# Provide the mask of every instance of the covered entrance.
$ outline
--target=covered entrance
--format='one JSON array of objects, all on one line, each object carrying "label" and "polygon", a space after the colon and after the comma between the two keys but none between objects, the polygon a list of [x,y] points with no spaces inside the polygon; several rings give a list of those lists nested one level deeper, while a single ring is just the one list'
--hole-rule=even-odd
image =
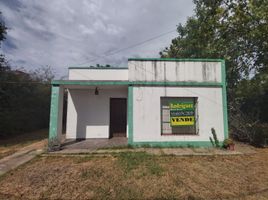
[{"label": "covered entrance", "polygon": [[[127,107],[130,105],[128,101],[128,82],[116,81],[82,81],[65,80],[61,81],[53,81],[52,88],[50,122],[50,129],[49,140],[57,139],[64,143],[68,140],[95,139],[103,139],[103,141],[113,138],[121,137],[127,139],[127,129],[128,125],[127,116]],[[68,93],[67,104],[66,134],[62,135],[62,123],[64,95],[64,90]],[[99,142],[101,140],[95,140]]]}]

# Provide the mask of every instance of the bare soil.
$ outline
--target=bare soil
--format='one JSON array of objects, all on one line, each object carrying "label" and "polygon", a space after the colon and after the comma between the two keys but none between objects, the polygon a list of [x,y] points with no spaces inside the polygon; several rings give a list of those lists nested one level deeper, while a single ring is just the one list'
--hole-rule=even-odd
[{"label": "bare soil", "polygon": [[124,153],[104,155],[72,156],[39,156],[28,163],[8,173],[0,178],[0,199],[108,199],[186,199],[190,200],[199,199],[230,199],[263,200],[268,199],[268,149],[256,149],[257,153],[248,155],[216,156],[186,156],[182,157],[174,156],[164,156],[150,155],[140,152]]}]

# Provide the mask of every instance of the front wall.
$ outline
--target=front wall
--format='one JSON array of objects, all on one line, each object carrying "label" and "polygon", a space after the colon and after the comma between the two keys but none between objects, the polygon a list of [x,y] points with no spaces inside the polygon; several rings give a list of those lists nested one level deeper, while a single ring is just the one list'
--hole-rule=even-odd
[{"label": "front wall", "polygon": [[127,88],[122,88],[120,89],[107,89],[99,90],[99,95],[95,95],[93,89],[69,89],[68,96],[67,121],[66,134],[66,139],[75,138],[109,138],[109,122],[110,98],[127,98]]},{"label": "front wall", "polygon": [[[216,88],[172,87],[136,87],[133,88],[133,142],[159,142],[182,141],[209,141],[209,137],[212,137],[211,128],[215,128],[219,141],[224,141],[223,111],[222,100],[222,88]],[[161,136],[161,127],[160,104],[160,97],[198,97],[198,109],[199,121],[198,125],[200,134],[191,136],[187,135],[176,136],[172,135],[166,136]]]},{"label": "front wall", "polygon": [[69,80],[91,80],[101,81],[105,80],[106,81],[113,80],[124,81],[128,81],[128,69],[90,69],[84,68],[86,69],[69,69]]},{"label": "front wall", "polygon": [[138,81],[161,82],[206,82],[221,83],[221,62],[193,62],[186,61],[188,62],[160,61],[129,61],[128,65],[129,67],[129,81]]}]

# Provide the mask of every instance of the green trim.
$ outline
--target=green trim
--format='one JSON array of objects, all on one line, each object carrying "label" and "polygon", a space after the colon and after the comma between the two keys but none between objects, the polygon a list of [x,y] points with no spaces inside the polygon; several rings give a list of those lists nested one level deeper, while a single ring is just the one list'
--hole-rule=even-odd
[{"label": "green trim", "polygon": [[[153,142],[150,141],[146,142],[134,142],[130,144],[133,146],[140,147],[144,146],[155,147],[213,147],[210,141],[171,141],[157,142]],[[224,142],[220,142],[221,147],[223,143]]]},{"label": "green trim", "polygon": [[163,119],[163,115],[162,102],[163,98],[167,98],[166,97],[160,96],[160,103],[159,107],[160,111],[160,132],[162,136],[163,132],[163,124],[164,120]]},{"label": "green trim", "polygon": [[127,109],[128,113],[128,144],[133,144],[133,86],[129,86],[128,89],[128,111]]},{"label": "green trim", "polygon": [[88,81],[72,80],[55,80],[50,83],[53,85],[85,85],[83,86],[90,85],[88,86],[92,85],[94,86],[101,85],[129,85],[129,82],[127,81]]},{"label": "green trim", "polygon": [[100,85],[138,85],[143,86],[141,85],[162,86],[184,86],[203,87],[222,87],[223,84],[222,83],[212,82],[156,82],[136,81],[88,81],[70,80],[55,80],[50,83],[53,85],[86,85],[90,86],[91,85],[95,86]]},{"label": "green trim", "polygon": [[57,138],[58,126],[58,115],[59,97],[60,88],[59,86],[55,86],[53,85],[51,89],[51,98],[50,115],[49,132],[49,139]]},{"label": "green trim", "polygon": [[129,58],[128,61],[170,61],[187,62],[221,62],[224,60],[222,59],[217,59],[201,58]]},{"label": "green trim", "polygon": [[71,66],[67,68],[70,69],[96,69],[99,70],[97,69],[103,70],[107,70],[105,69],[109,70],[110,69],[115,70],[128,69],[128,67],[86,67],[80,66],[82,67],[78,66]]},{"label": "green trim", "polygon": [[228,131],[228,120],[227,103],[227,95],[226,86],[227,88],[226,81],[226,73],[225,62],[224,59],[221,63],[222,82],[223,85],[222,90],[222,96],[223,112],[224,128],[224,136],[226,140],[229,136]]},{"label": "green trim", "polygon": [[222,83],[212,82],[154,82],[138,81],[132,81],[134,82],[129,82],[130,84],[135,85],[144,85],[161,86],[182,86],[205,87],[222,87]]}]

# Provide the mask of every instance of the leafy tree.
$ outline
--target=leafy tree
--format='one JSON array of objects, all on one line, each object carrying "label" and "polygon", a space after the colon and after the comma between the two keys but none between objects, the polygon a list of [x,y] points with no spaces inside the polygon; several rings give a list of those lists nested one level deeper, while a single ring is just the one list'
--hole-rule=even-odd
[{"label": "leafy tree", "polygon": [[178,36],[172,40],[171,45],[160,52],[161,57],[186,58],[222,58],[226,60],[229,110],[230,123],[232,128],[232,119],[237,119],[236,116],[244,116],[249,119],[251,125],[260,122],[268,122],[268,109],[266,103],[268,99],[268,46],[267,38],[268,38],[268,0],[240,0],[236,1],[226,0],[194,0],[195,8],[193,16],[188,19],[185,25],[179,24],[177,28]]},{"label": "leafy tree", "polygon": [[20,70],[10,70],[0,73],[5,75],[0,77],[0,122],[0,136],[5,137],[10,136],[14,134],[18,134],[29,131],[48,127],[49,120],[50,102],[50,83],[47,76],[46,72],[48,72],[49,68],[45,70],[43,68],[35,70],[39,72],[37,77],[36,72],[31,73]]},{"label": "leafy tree", "polygon": [[[50,99],[50,82],[54,77],[53,72],[50,67],[42,67],[32,72],[28,72],[24,70],[13,70],[6,61],[4,55],[0,55],[0,138],[6,137],[37,129],[48,127]],[[5,38],[7,28],[5,26],[3,20],[0,20],[0,44]]]},{"label": "leafy tree", "polygon": [[1,43],[5,38],[7,27],[5,25],[4,21],[2,19],[2,14],[0,11],[0,45]]},{"label": "leafy tree", "polygon": [[[0,11],[0,49],[1,47],[2,42],[5,38],[7,27],[5,25],[3,20],[2,19],[2,15]],[[4,72],[7,68],[8,70],[8,66],[6,61],[5,60],[4,55],[0,54],[0,74],[3,70]]]},{"label": "leafy tree", "polygon": [[268,33],[267,20],[268,16],[267,14],[268,4],[267,0],[243,0],[238,1],[222,0],[193,0],[196,6],[195,11],[195,15],[189,18],[185,25],[179,24],[177,28],[179,34],[177,38],[173,39],[171,45],[159,54],[163,57],[196,58],[223,58],[226,60],[228,80],[228,83],[231,89],[243,78],[247,78],[261,69],[266,67],[268,62],[267,53],[268,45],[267,41]]}]

